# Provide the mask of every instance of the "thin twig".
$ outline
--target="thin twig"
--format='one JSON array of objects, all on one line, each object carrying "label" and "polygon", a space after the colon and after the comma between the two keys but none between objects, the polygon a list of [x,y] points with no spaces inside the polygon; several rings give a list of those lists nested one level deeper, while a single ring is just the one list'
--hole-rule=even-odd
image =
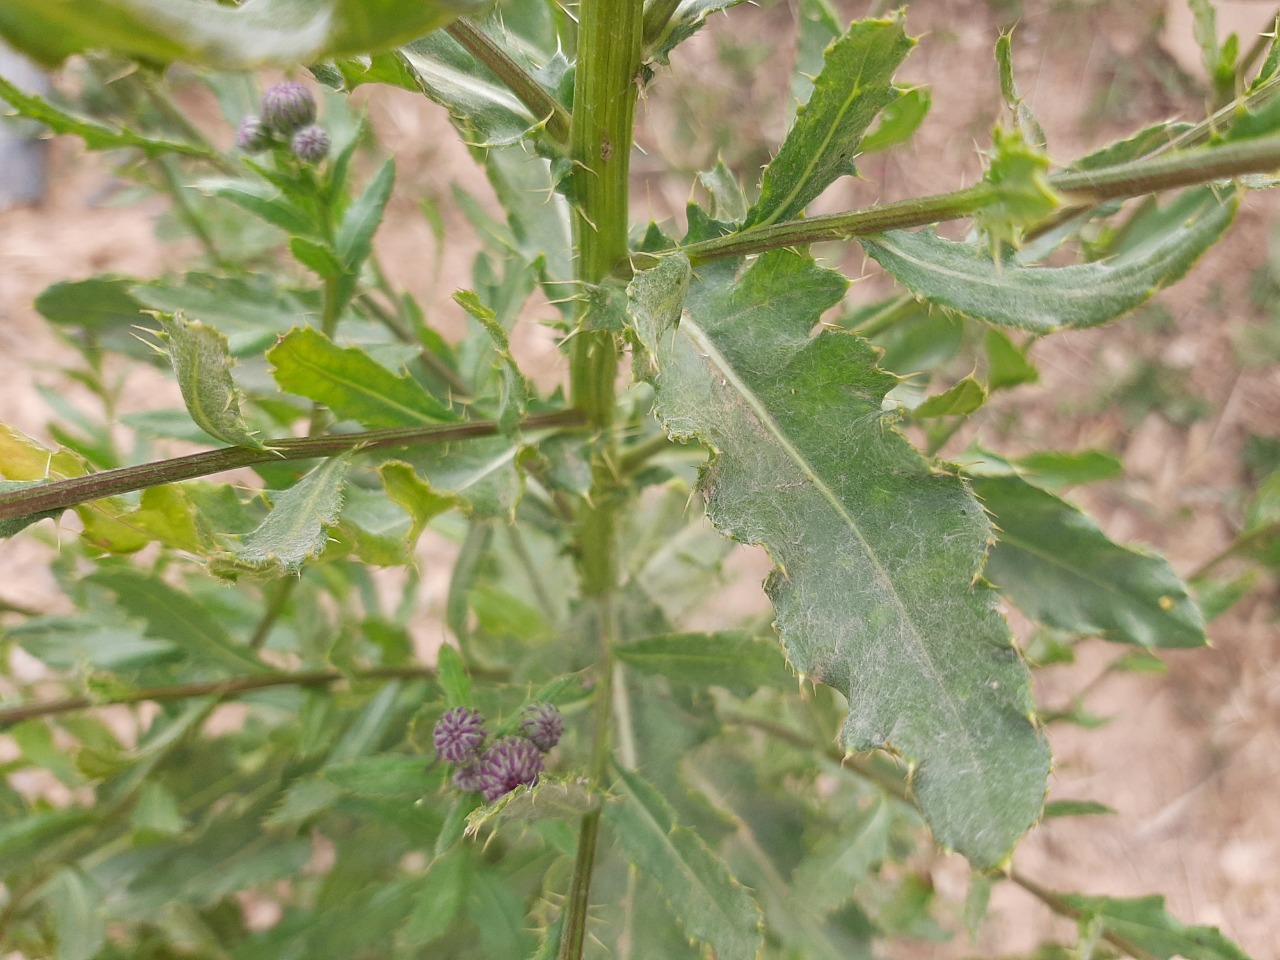
[{"label": "thin twig", "polygon": [[[478,420],[463,423],[391,428],[350,433],[268,440],[263,450],[241,447],[229,447],[71,478],[42,483],[0,494],[0,521],[63,509],[90,501],[257,464],[324,458],[352,451],[363,452],[388,448],[432,444],[493,435],[502,429],[496,421]],[[520,430],[583,426],[585,419],[578,411],[566,410],[532,415],[519,422]]]}]

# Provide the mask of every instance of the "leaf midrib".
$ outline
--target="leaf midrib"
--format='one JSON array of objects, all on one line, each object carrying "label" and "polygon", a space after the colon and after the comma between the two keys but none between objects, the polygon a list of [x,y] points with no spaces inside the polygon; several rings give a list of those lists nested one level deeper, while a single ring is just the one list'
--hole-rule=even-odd
[{"label": "leaf midrib", "polygon": [[[421,424],[430,424],[442,422],[440,417],[433,417],[422,411],[407,406],[383,393],[376,392],[355,381],[350,380],[338,374],[331,369],[316,363],[303,355],[300,350],[295,352],[293,359],[295,363],[319,374],[322,378],[351,389],[355,392],[390,409],[408,414]],[[413,382],[386,371],[387,375],[398,385]],[[423,395],[429,402],[432,398],[423,391]]]},{"label": "leaf midrib", "polygon": [[843,521],[862,547],[877,575],[886,586],[903,622],[907,625],[933,682],[963,735],[964,744],[975,769],[982,769],[981,755],[955,701],[941,677],[934,659],[918,627],[898,592],[896,585],[867,540],[860,527],[835,493],[815,471],[800,451],[793,445],[780,426],[754,392],[738,377],[737,372],[723,357],[716,345],[687,313],[682,319],[678,329],[686,334],[693,343],[695,350],[716,366],[725,380],[731,383],[761,425],[776,441],[790,460],[796,464]]}]

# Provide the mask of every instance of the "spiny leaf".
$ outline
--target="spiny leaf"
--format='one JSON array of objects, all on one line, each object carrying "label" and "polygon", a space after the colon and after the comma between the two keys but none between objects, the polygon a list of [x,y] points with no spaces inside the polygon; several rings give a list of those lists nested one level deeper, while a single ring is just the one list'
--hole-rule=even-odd
[{"label": "spiny leaf", "polygon": [[[275,575],[296,572],[303,562],[321,554],[328,541],[326,529],[336,523],[343,503],[342,491],[350,458],[349,454],[325,460],[289,489],[270,493],[273,509],[258,528],[242,537],[232,553],[235,563],[245,565],[257,572]],[[233,569],[228,567],[220,573],[230,575]]]},{"label": "spiny leaf", "polygon": [[395,172],[394,160],[388,159],[382,166],[361,195],[345,211],[335,239],[336,251],[345,269],[352,273],[357,272],[372,251],[372,238],[382,220],[394,184]]},{"label": "spiny leaf", "polygon": [[653,366],[658,415],[675,440],[697,439],[714,450],[701,482],[713,523],[730,538],[766,546],[777,564],[766,585],[792,665],[802,674],[836,687],[850,700],[842,740],[849,750],[896,749],[915,767],[912,788],[937,838],[983,867],[997,864],[1040,813],[1048,767],[1048,750],[1032,723],[1027,669],[1019,659],[990,589],[976,579],[992,531],[983,511],[958,477],[933,471],[882,412],[882,398],[898,379],[876,367],[876,349],[840,329],[809,335],[824,310],[841,300],[846,281],[794,251],[764,254],[738,278],[730,266],[707,268],[691,288],[683,317],[672,305],[672,292],[689,281],[688,260],[673,254],[631,285],[636,333]]},{"label": "spiny leaf", "polygon": [[927,419],[948,416],[962,416],[970,414],[979,409],[987,400],[987,391],[973,376],[966,376],[942,393],[928,398],[911,412],[914,419]]},{"label": "spiny leaf", "polygon": [[626,792],[622,802],[606,806],[606,815],[627,858],[657,884],[672,905],[686,934],[711,946],[719,960],[754,960],[761,945],[761,910],[697,833],[677,823],[671,806],[655,788],[637,774],[620,769],[619,775]]},{"label": "spiny leaf", "polygon": [[823,68],[809,101],[797,111],[796,120],[779,151],[764,173],[760,199],[747,215],[745,230],[796,217],[839,176],[854,173],[852,160],[861,139],[879,110],[895,98],[891,76],[915,43],[904,33],[900,19],[859,21],[850,25],[848,32],[826,49]]},{"label": "spiny leaf", "polygon": [[378,472],[388,497],[410,514],[413,520],[413,525],[408,538],[409,547],[415,545],[426,525],[435,517],[462,504],[460,499],[453,494],[436,492],[427,481],[420,479],[409,464],[399,461],[391,461],[379,466]]},{"label": "spiny leaf", "polygon": [[370,428],[426,424],[457,419],[455,415],[407,375],[396,376],[357,347],[341,348],[316,329],[307,327],[293,329],[266,355],[274,367],[274,376],[281,389],[323,403],[341,418],[355,420]]},{"label": "spiny leaf", "polygon": [[399,54],[422,93],[447,109],[470,143],[491,147],[518,143],[539,125],[543,118],[533,116],[527,107],[492,73],[444,31],[424,35],[400,49]]},{"label": "spiny leaf", "polygon": [[1079,913],[1079,922],[1082,934],[1109,932],[1119,935],[1128,942],[1162,960],[1180,957],[1190,960],[1249,960],[1245,953],[1215,927],[1184,925],[1165,911],[1163,896],[1151,896],[1129,899],[1075,895],[1060,895],[1063,900]]},{"label": "spiny leaf", "polygon": [[927,88],[916,87],[904,91],[881,111],[879,123],[862,140],[859,146],[859,152],[864,155],[869,153],[888,149],[906,141],[912,136],[923,122],[931,106],[931,93]]},{"label": "spiny leaf", "polygon": [[1222,197],[1210,187],[1186,191],[1176,202],[1184,214],[1176,226],[1108,261],[1052,268],[1021,266],[1014,261],[993,262],[987,246],[946,241],[928,230],[915,233],[895,231],[860,241],[869,255],[918,297],[990,323],[1042,333],[1103,323],[1134,309],[1163,287],[1182,277],[1200,256],[1219,239],[1233,217],[1237,204],[1234,194]]},{"label": "spiny leaf", "polygon": [[509,821],[526,822],[549,819],[578,820],[586,813],[598,807],[602,796],[592,791],[585,780],[568,780],[544,776],[531,786],[522,786],[471,812],[467,817],[466,836],[473,836],[486,827]]},{"label": "spiny leaf", "polygon": [[[0,98],[8,102],[19,115],[40,122],[56,133],[76,135],[82,139],[86,147],[93,150],[136,148],[149,156],[176,154],[210,159],[218,157],[212,150],[201,145],[141,135],[128,129],[118,129],[64,111],[35,94],[23,91],[0,75]],[[0,25],[4,15],[0,12]]]},{"label": "spiny leaf", "polygon": [[700,30],[712,13],[727,9],[745,0],[683,0],[655,38],[646,37],[649,58],[662,65],[669,64],[669,57],[674,48]]},{"label": "spiny leaf", "polygon": [[180,311],[173,314],[155,314],[162,327],[161,338],[165,344],[187,408],[194,422],[208,434],[228,444],[264,450],[263,444],[249,432],[240,412],[240,392],[233,379],[230,370],[234,362],[230,357],[227,340],[219,331],[197,320],[188,321]]},{"label": "spiny leaf", "polygon": [[713,633],[681,633],[649,637],[617,647],[616,654],[618,659],[637,672],[665,676],[674,683],[698,687],[719,686],[747,696],[762,686],[777,686],[792,679],[774,641],[739,632],[724,631]]},{"label": "spiny leaf", "polygon": [[1054,627],[1082,633],[1097,633],[1110,639],[1152,647],[1191,647],[1206,644],[1203,619],[1183,584],[1164,558],[1126,548],[1111,541],[1088,517],[1066,502],[1016,476],[974,477],[973,489],[994,515],[999,537],[988,558],[985,576],[1030,616]]},{"label": "spiny leaf", "polygon": [[485,5],[479,0],[254,0],[238,7],[197,0],[77,0],[73,3],[50,3],[39,0],[8,0],[0,9],[0,33],[16,47],[43,62],[54,65],[70,55],[88,50],[107,50],[124,56],[160,63],[180,61],[227,70],[244,70],[266,65],[289,67],[337,56],[383,50],[419,37]]}]

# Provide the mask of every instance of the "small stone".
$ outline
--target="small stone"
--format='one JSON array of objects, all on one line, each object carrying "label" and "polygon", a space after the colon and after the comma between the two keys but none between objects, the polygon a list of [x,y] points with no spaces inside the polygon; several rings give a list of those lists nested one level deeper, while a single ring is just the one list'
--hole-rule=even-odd
[{"label": "small stone", "polygon": [[261,115],[263,123],[271,130],[282,135],[288,135],[312,123],[316,116],[316,102],[307,87],[297,81],[286,81],[269,87],[264,93],[261,102]]},{"label": "small stone", "polygon": [[291,141],[291,149],[295,156],[307,163],[316,163],[323,159],[328,153],[330,148],[330,140],[326,131],[318,125],[312,124],[302,128],[295,133]]},{"label": "small stone", "polygon": [[487,735],[484,716],[474,709],[459,706],[449,709],[438,720],[433,730],[433,743],[437,756],[443,761],[461,764],[475,759]]},{"label": "small stone", "polygon": [[525,707],[520,725],[521,732],[526,736],[544,753],[550,750],[558,743],[564,732],[564,719],[558,708],[549,703],[532,703]]}]

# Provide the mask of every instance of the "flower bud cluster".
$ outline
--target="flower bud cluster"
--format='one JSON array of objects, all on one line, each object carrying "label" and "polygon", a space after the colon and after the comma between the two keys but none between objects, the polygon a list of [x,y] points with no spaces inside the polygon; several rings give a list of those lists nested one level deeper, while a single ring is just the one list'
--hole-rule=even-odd
[{"label": "flower bud cluster", "polygon": [[560,711],[550,703],[535,703],[527,706],[522,715],[518,734],[502,737],[486,744],[488,733],[485,719],[479,711],[466,707],[452,707],[441,716],[433,729],[433,744],[438,759],[458,765],[453,777],[454,787],[465,792],[480,792],[486,802],[492,802],[519,786],[535,784],[543,768],[543,754],[553,748],[563,734],[564,724]]},{"label": "flower bud cluster", "polygon": [[286,81],[274,85],[265,91],[260,102],[259,113],[246,116],[239,125],[236,141],[237,147],[248,153],[261,152],[277,144],[285,144],[296,157],[306,163],[318,163],[329,153],[330,137],[323,127],[316,123],[316,102],[307,87],[297,81]]}]

